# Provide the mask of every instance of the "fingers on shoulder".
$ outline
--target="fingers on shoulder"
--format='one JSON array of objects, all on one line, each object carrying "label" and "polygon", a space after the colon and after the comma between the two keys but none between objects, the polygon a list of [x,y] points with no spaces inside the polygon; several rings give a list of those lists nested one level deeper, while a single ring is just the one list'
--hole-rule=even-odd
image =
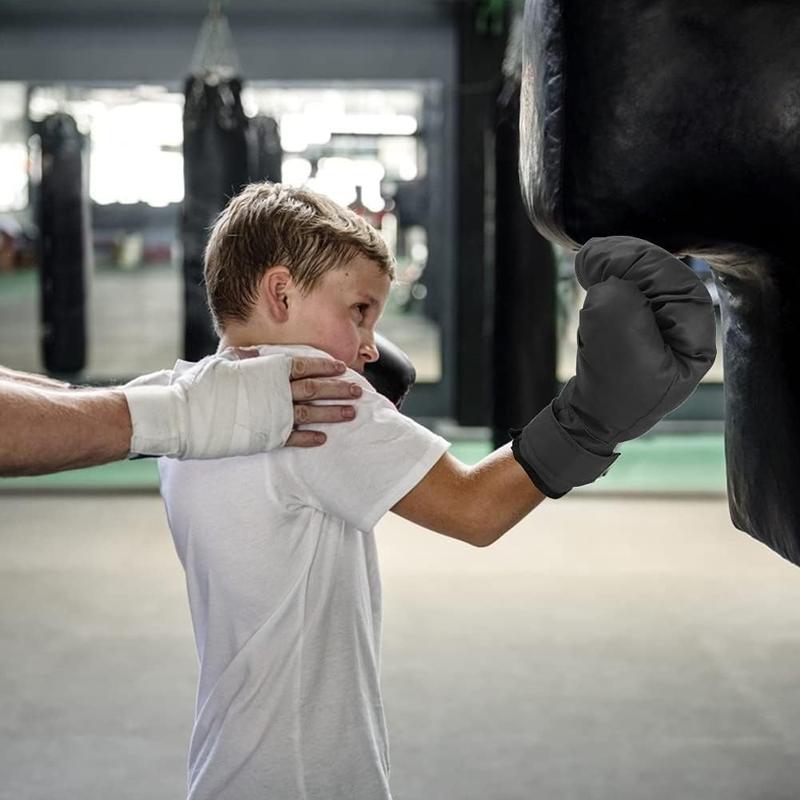
[{"label": "fingers on shoulder", "polygon": [[298,401],[307,401],[316,398],[318,393],[319,385],[317,380],[312,378],[294,379],[291,384],[291,391],[293,400]]},{"label": "fingers on shoulder", "polygon": [[296,430],[291,433],[284,446],[291,447],[315,447],[324,444],[327,438],[324,433],[315,431],[300,431]]},{"label": "fingers on shoulder", "polygon": [[292,360],[291,376],[292,380],[301,379],[311,376],[322,377],[339,375],[345,371],[346,367],[344,363],[336,359],[323,357],[309,356],[294,356]]}]

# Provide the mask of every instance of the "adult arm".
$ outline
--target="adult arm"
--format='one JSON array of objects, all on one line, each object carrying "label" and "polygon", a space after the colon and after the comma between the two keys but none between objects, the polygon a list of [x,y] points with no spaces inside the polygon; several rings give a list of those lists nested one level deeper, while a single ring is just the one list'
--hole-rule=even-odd
[{"label": "adult arm", "polygon": [[509,444],[495,451],[474,466],[466,466],[448,453],[444,454],[419,483],[392,508],[393,512],[432,531],[458,539],[475,546],[484,547],[493,543],[541,503],[546,497],[531,481],[524,470],[515,460]]},{"label": "adult arm", "polygon": [[[257,410],[277,401],[264,390],[258,379],[274,368],[265,359],[248,359],[247,381],[241,382],[241,371],[226,368],[177,387],[160,386],[142,387],[141,391],[114,389],[73,389],[67,384],[38,376],[0,368],[0,476],[34,475],[106,463],[127,457],[133,450],[134,427],[139,427],[140,438],[147,441],[168,440],[168,446],[153,448],[152,456],[165,454],[179,438],[185,453],[168,453],[180,457],[220,457],[267,449],[265,434],[207,444],[207,430],[223,426],[228,410],[232,415],[236,408],[215,404],[221,384],[228,389],[232,380],[239,381],[240,394]],[[361,388],[348,381],[334,378],[345,370],[341,362],[323,358],[291,358],[288,395],[294,405],[288,408],[289,426],[341,421],[353,418],[354,410],[350,405],[310,406],[309,401],[321,399],[352,399],[361,395]],[[325,434],[308,429],[287,431],[286,446],[313,447],[325,442]],[[174,429],[183,425],[179,418],[186,417],[192,424],[177,437]],[[131,412],[130,397],[135,407],[145,405],[150,413]],[[153,424],[162,429],[152,434]],[[233,419],[241,429],[241,420]]]},{"label": "adult arm", "polygon": [[9,369],[0,365],[0,383],[9,381],[41,387],[63,390],[68,390],[73,388],[70,384],[40,375],[23,372]]},{"label": "adult arm", "polygon": [[46,387],[27,382],[2,379],[0,383],[0,476],[34,475],[101,464],[128,457],[132,431],[130,415],[124,394],[117,390],[84,390],[71,392],[59,387]]}]

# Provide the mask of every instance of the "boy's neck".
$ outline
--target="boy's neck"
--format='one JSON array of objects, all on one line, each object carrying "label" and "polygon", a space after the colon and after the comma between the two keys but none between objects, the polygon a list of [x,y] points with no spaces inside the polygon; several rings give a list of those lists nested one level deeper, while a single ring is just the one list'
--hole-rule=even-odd
[{"label": "boy's neck", "polygon": [[262,324],[253,320],[243,323],[229,322],[221,335],[218,350],[222,350],[229,347],[250,347],[269,344],[297,344],[297,342],[284,341],[279,332],[270,326]]}]

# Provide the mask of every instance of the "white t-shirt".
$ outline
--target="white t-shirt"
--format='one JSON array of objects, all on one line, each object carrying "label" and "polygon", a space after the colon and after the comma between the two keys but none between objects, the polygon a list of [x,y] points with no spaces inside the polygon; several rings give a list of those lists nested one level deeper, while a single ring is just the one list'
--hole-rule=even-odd
[{"label": "white t-shirt", "polygon": [[[189,800],[386,800],[390,799],[388,744],[379,681],[381,622],[381,590],[373,528],[385,513],[423,478],[450,445],[398,411],[359,375],[349,370],[346,377],[365,387],[353,422],[312,426],[326,432],[329,440],[318,448],[285,448],[255,456],[204,461],[160,460],[161,490],[177,551],[185,570],[199,664],[199,686],[189,758]],[[293,355],[326,355],[306,346],[263,346],[262,353],[287,352]]]}]

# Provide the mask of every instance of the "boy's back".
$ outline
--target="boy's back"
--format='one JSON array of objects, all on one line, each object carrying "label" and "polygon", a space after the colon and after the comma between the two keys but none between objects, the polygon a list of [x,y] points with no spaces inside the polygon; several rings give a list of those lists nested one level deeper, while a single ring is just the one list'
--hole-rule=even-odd
[{"label": "boy's back", "polygon": [[[175,545],[185,569],[200,666],[196,715],[189,760],[189,798],[265,798],[375,800],[388,797],[388,747],[379,684],[381,590],[372,528],[381,516],[412,488],[447,450],[447,442],[401,415],[359,376],[348,374],[366,387],[355,421],[343,432],[327,425],[328,443],[312,451],[289,447],[266,455],[201,462],[160,461],[162,489]],[[261,353],[319,354],[312,347],[260,347]]]}]

